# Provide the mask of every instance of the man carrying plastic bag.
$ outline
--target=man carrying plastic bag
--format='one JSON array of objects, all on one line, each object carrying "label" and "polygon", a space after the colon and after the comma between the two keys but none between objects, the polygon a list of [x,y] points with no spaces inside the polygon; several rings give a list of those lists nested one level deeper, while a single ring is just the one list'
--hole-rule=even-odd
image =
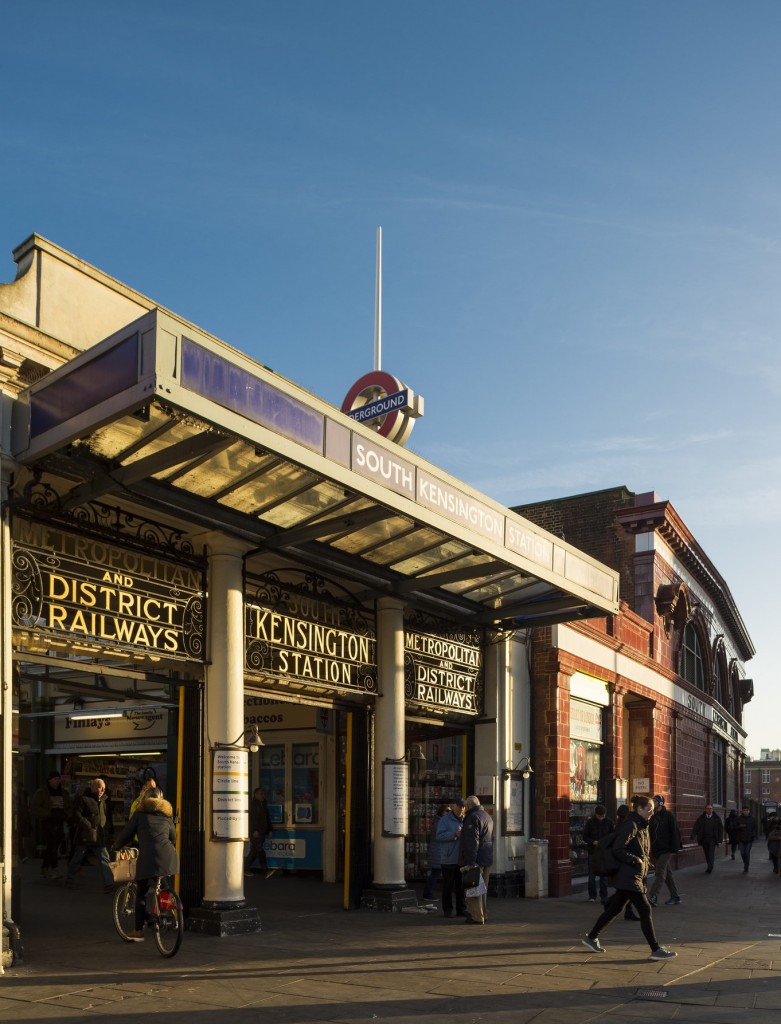
[{"label": "man carrying plastic bag", "polygon": [[[466,798],[466,813],[460,838],[459,863],[465,878],[472,885],[465,885],[465,895],[468,916],[465,923],[469,925],[483,925],[486,921],[486,903],[489,875],[493,860],[493,821],[481,805],[478,796],[471,795]],[[466,872],[475,868],[479,869],[479,875],[472,880]]]}]

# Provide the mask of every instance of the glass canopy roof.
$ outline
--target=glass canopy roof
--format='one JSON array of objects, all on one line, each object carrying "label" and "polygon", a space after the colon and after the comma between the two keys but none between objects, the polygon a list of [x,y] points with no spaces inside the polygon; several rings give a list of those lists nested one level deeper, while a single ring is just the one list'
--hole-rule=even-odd
[{"label": "glass canopy roof", "polygon": [[15,408],[12,445],[19,464],[53,479],[62,510],[74,509],[86,502],[106,499],[167,515],[194,535],[216,529],[244,540],[258,562],[273,553],[351,582],[352,591],[365,600],[394,594],[415,606],[481,627],[507,629],[617,613],[618,577],[613,571],[376,433],[234,350],[160,310],[153,310],[23,392]]}]

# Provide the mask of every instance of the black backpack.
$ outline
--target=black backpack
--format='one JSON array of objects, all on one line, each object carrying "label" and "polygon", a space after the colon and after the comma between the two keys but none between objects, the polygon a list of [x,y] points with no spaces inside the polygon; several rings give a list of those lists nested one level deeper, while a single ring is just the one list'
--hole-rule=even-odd
[{"label": "black backpack", "polygon": [[601,838],[591,850],[590,854],[593,873],[598,876],[609,876],[618,872],[618,862],[615,858],[612,848],[616,835],[614,831]]},{"label": "black backpack", "polygon": [[[591,851],[592,870],[596,876],[611,876],[617,873],[620,865],[613,852],[613,845],[618,834],[617,829],[601,838]],[[627,844],[636,834],[636,827],[628,837]]]}]

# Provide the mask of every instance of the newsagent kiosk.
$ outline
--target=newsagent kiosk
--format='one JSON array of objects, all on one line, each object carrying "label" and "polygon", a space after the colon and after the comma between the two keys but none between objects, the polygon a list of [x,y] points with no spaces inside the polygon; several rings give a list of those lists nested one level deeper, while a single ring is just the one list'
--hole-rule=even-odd
[{"label": "newsagent kiosk", "polygon": [[[425,871],[425,843],[432,813],[440,802],[473,790],[493,812],[497,831],[496,885],[509,893],[520,876],[529,825],[529,720],[524,627],[617,612],[617,574],[218,340],[124,287],[121,305],[102,304],[98,323],[120,320],[116,330],[78,339],[85,305],[70,309],[64,287],[45,333],[27,320],[18,282],[0,287],[5,348],[22,337],[28,361],[39,330],[50,362],[29,387],[6,390],[3,407],[3,912],[11,920],[20,832],[11,807],[55,765],[72,787],[93,773],[108,775],[117,819],[127,812],[128,780],[139,765],[155,765],[179,814],[183,892],[191,926],[218,935],[257,929],[259,913],[244,896],[243,860],[249,791],[264,788],[275,827],[267,852],[269,865],[344,881],[344,905],[393,909],[416,897],[409,884]],[[34,235],[19,275],[75,274],[103,294],[119,284]],[[51,336],[65,338],[60,366],[53,366]]]}]

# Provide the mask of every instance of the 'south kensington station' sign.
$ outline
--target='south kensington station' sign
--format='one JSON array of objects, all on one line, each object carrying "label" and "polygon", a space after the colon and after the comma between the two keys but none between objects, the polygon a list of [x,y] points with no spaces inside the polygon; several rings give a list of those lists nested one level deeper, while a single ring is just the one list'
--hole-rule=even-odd
[{"label": "'south kensington station' sign", "polygon": [[373,618],[347,602],[335,598],[321,578],[309,573],[301,582],[293,571],[290,580],[275,572],[250,581],[245,598],[245,618],[246,640],[245,667],[248,678],[290,678],[321,688],[371,693],[377,690],[375,625]]}]

